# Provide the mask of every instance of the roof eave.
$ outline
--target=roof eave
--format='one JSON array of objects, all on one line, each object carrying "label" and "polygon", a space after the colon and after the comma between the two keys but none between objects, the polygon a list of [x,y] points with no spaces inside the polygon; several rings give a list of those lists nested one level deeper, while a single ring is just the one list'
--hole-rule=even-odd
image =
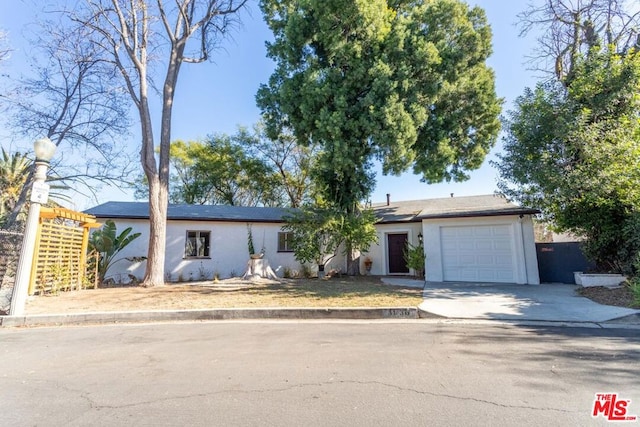
[{"label": "roof eave", "polygon": [[[227,218],[199,218],[176,216],[169,216],[166,221],[191,221],[206,222],[204,221],[213,222],[237,222],[248,223],[246,222],[255,223],[284,223],[284,219],[249,219]],[[93,214],[96,218],[105,219],[122,219],[145,220],[149,220],[149,215],[133,215],[113,214],[109,215],[105,214]]]},{"label": "roof eave", "polygon": [[420,215],[416,218],[420,220],[427,219],[441,219],[458,218],[481,217],[501,216],[524,215],[531,215],[540,213],[540,211],[536,209],[512,209],[514,210],[491,211],[467,212],[453,213],[431,214]]},{"label": "roof eave", "polygon": [[414,218],[402,219],[398,219],[386,220],[382,219],[382,220],[376,222],[376,224],[397,224],[408,223],[421,222],[421,219],[420,219],[416,217],[412,217]]}]

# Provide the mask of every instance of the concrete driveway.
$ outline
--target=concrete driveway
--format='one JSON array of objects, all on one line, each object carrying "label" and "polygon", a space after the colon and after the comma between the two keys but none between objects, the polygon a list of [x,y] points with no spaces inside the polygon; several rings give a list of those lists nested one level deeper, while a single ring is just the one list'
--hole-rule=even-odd
[{"label": "concrete driveway", "polygon": [[509,284],[455,283],[440,283],[426,282],[424,289],[424,302],[418,307],[422,310],[447,318],[470,319],[517,320],[536,321],[581,322],[605,322],[630,316],[630,324],[640,321],[640,310],[636,310],[598,304],[576,293],[577,286],[561,284],[525,285]]}]

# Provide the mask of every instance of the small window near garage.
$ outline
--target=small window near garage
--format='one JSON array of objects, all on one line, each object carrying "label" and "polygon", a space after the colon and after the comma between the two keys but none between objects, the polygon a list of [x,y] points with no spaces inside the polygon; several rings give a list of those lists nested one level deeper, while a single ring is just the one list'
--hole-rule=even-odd
[{"label": "small window near garage", "polygon": [[210,249],[210,231],[187,231],[185,247],[185,258],[208,258]]},{"label": "small window near garage", "polygon": [[278,252],[293,252],[293,247],[292,249],[291,243],[292,233],[288,232],[279,232],[278,235]]}]

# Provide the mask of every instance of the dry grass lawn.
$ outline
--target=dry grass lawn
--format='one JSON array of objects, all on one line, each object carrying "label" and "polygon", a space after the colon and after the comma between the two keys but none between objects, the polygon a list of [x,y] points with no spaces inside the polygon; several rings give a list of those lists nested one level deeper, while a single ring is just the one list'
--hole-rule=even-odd
[{"label": "dry grass lawn", "polygon": [[27,301],[26,314],[76,313],[112,311],[201,309],[222,308],[308,307],[416,307],[422,300],[422,289],[388,285],[375,277],[341,277],[328,280],[308,279],[291,279],[246,281],[236,278],[223,280],[216,282],[195,282],[187,284],[168,284],[164,286],[150,288],[136,287],[116,287],[93,290],[65,292],[55,295],[36,296]]}]

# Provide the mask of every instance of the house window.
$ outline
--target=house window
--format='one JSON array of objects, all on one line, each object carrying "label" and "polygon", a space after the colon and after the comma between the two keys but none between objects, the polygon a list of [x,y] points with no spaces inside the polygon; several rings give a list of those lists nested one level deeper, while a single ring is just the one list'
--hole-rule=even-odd
[{"label": "house window", "polygon": [[194,258],[209,257],[210,243],[210,231],[187,231],[185,247],[185,258]]},{"label": "house window", "polygon": [[293,252],[293,247],[292,249],[291,243],[292,233],[288,232],[279,232],[278,235],[278,252]]}]

